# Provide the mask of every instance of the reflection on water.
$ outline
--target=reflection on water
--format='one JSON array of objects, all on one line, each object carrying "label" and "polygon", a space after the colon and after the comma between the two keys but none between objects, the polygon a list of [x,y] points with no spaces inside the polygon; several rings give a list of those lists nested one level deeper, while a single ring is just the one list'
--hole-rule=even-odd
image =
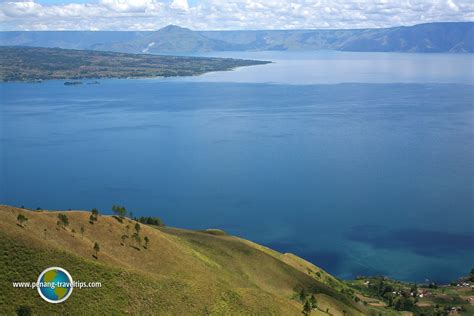
[{"label": "reflection on water", "polygon": [[368,83],[474,83],[473,67],[474,59],[474,54],[418,54],[396,53],[365,53],[322,51],[310,52],[216,52],[200,55],[207,56],[242,58],[273,61],[274,64],[251,67],[240,68],[236,70],[237,74],[229,72],[217,72],[190,79],[194,81],[217,82],[235,82],[297,84],[329,84],[353,82]]}]

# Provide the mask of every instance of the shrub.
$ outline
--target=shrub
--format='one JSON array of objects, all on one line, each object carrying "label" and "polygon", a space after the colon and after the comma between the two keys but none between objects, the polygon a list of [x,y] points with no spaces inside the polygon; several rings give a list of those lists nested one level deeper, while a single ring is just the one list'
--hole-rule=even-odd
[{"label": "shrub", "polygon": [[100,247],[98,243],[96,241],[94,244],[93,250],[94,249],[95,252],[95,256],[96,260],[98,258],[98,254],[100,250]]},{"label": "shrub", "polygon": [[143,217],[136,218],[137,221],[143,224],[159,226],[165,226],[163,222],[160,218],[156,217],[145,217],[141,216]]},{"label": "shrub", "polygon": [[116,205],[113,205],[112,207],[112,211],[118,216],[122,218],[126,215],[126,211],[127,212],[125,207]]},{"label": "shrub", "polygon": [[23,224],[24,223],[29,220],[28,219],[28,218],[22,214],[20,214],[17,216],[17,220],[20,226],[23,227],[24,227]]},{"label": "shrub", "polygon": [[63,228],[64,228],[69,225],[69,220],[67,215],[62,213],[61,213],[57,215],[59,220],[57,225]]},{"label": "shrub", "polygon": [[17,315],[20,316],[27,316],[32,315],[32,311],[31,307],[23,305],[21,306],[19,306],[16,310]]}]

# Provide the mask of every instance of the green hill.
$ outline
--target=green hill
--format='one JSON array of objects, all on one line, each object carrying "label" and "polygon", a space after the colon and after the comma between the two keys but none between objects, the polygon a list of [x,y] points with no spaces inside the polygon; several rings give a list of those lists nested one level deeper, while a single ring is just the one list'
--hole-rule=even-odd
[{"label": "green hill", "polygon": [[[316,293],[319,308],[334,315],[360,315],[366,313],[363,305],[355,303],[349,295],[339,293],[346,285],[315,266],[291,254],[282,254],[254,243],[213,230],[200,232],[174,228],[154,227],[141,224],[140,237],[150,239],[147,248],[128,238],[122,243],[122,235],[132,236],[136,222],[125,218],[122,222],[111,216],[100,216],[92,225],[89,221],[90,212],[72,211],[63,212],[69,218],[69,225],[60,229],[57,223],[59,212],[45,211],[32,211],[0,205],[0,270],[0,285],[2,289],[0,296],[0,314],[12,314],[20,306],[30,306],[35,313],[50,313],[65,312],[75,314],[162,314],[189,315],[220,314],[264,314],[299,315],[303,306],[297,295],[303,289],[308,293]],[[86,282],[101,281],[102,287],[98,289],[87,288],[77,289],[67,301],[61,304],[50,304],[43,301],[35,290],[11,287],[14,281],[35,281],[42,270],[50,266],[60,266],[69,271],[75,280]],[[17,221],[19,213],[28,218],[22,228]],[[94,256],[93,246],[96,241],[100,246],[97,260]]]},{"label": "green hill", "polygon": [[[98,315],[102,314],[181,315],[301,315],[304,301],[315,295],[316,305],[311,311],[311,315],[447,315],[454,312],[459,315],[473,315],[474,290],[470,282],[474,281],[474,268],[468,277],[451,285],[438,286],[409,284],[380,277],[368,277],[346,282],[340,281],[316,266],[292,254],[283,254],[244,239],[227,235],[223,230],[213,229],[194,231],[168,227],[139,224],[140,241],[134,239],[136,221],[125,218],[99,215],[96,221],[91,221],[89,211],[35,211],[0,205],[0,308],[0,315],[15,315],[19,307],[26,307],[36,314]],[[13,282],[35,282],[42,271],[50,266],[59,266],[69,271],[75,281],[101,283],[102,287],[75,289],[70,298],[61,304],[51,304],[42,300],[35,289],[13,288]],[[68,224],[62,228],[58,223],[58,214],[67,215]],[[100,244],[100,252],[94,252],[94,243]],[[394,309],[409,310],[413,312],[399,312]],[[300,298],[304,291],[304,300]]]}]

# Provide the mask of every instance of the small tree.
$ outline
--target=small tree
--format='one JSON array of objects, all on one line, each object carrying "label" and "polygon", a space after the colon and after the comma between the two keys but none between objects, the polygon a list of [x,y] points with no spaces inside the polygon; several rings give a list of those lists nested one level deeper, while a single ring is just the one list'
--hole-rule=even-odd
[{"label": "small tree", "polygon": [[317,302],[316,298],[314,294],[312,294],[309,300],[310,303],[313,309],[317,308]]},{"label": "small tree", "polygon": [[28,218],[22,214],[20,214],[17,216],[17,220],[20,226],[23,227],[25,226],[23,225],[27,220],[28,222]]},{"label": "small tree", "polygon": [[311,303],[308,301],[310,300],[306,300],[303,306],[302,314],[306,316],[311,314],[312,308]]},{"label": "small tree", "polygon": [[136,223],[134,227],[136,231],[137,236],[140,232],[141,227],[139,223]]},{"label": "small tree", "polygon": [[144,238],[145,245],[144,246],[147,250],[149,242],[149,239],[146,235]]},{"label": "small tree", "polygon": [[69,225],[69,223],[68,216],[66,214],[60,213],[59,215],[58,213],[59,225],[60,227],[64,228]]},{"label": "small tree", "polygon": [[85,231],[85,230],[83,226],[81,226],[80,231],[82,239]]},{"label": "small tree", "polygon": [[98,243],[96,241],[94,244],[93,250],[94,248],[95,254],[95,258],[98,258],[98,254],[100,250],[100,247]]},{"label": "small tree", "polygon": [[299,298],[301,302],[305,302],[307,294],[304,288],[302,288],[299,294]]},{"label": "small tree", "polygon": [[139,234],[138,233],[134,233],[132,236],[133,240],[135,240],[138,246],[138,248],[141,244],[141,238]]},{"label": "small tree", "polygon": [[127,212],[125,207],[116,205],[113,205],[112,208],[113,213],[118,216],[123,219]]},{"label": "small tree", "polygon": [[99,211],[95,208],[94,207],[91,211],[92,215],[93,215],[97,218],[99,214]]}]

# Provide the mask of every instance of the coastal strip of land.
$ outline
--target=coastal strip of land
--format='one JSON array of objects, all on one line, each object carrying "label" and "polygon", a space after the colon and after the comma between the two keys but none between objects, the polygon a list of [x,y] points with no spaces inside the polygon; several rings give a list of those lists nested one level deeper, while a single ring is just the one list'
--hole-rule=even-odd
[{"label": "coastal strip of land", "polygon": [[0,50],[0,81],[4,82],[17,81],[34,81],[60,79],[68,80],[114,78],[132,78],[194,76],[209,72],[231,70],[238,67],[258,65],[271,63],[267,61],[246,60],[240,59],[175,56],[170,56],[143,54],[132,54],[98,51],[32,47],[2,46]]}]

